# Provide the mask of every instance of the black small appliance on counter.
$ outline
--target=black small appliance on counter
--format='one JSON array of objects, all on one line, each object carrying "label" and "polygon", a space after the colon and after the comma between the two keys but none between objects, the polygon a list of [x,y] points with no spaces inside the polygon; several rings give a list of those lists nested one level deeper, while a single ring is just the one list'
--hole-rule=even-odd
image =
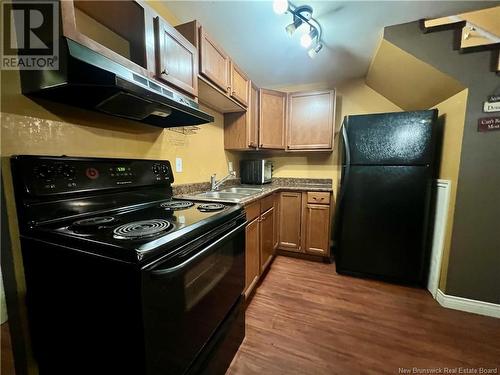
[{"label": "black small appliance on counter", "polygon": [[256,185],[270,183],[272,182],[272,172],[273,168],[271,160],[259,159],[257,160],[240,160],[240,175],[242,184],[247,184]]},{"label": "black small appliance on counter", "polygon": [[245,215],[242,206],[172,200],[172,171],[169,161],[57,157],[17,156],[11,160],[20,227],[22,252],[26,277],[28,314],[34,354],[42,374],[145,374],[149,375],[209,373],[216,374],[225,372],[245,335],[243,301],[242,295],[245,277]]}]

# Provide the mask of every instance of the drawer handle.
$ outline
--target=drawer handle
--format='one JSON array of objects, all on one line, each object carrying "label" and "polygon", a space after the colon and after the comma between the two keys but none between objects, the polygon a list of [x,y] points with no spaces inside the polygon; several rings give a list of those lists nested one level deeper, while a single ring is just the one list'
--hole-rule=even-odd
[{"label": "drawer handle", "polygon": [[[314,201],[315,200],[319,199],[317,197],[313,197]],[[320,197],[319,200],[324,200],[324,197]]]}]

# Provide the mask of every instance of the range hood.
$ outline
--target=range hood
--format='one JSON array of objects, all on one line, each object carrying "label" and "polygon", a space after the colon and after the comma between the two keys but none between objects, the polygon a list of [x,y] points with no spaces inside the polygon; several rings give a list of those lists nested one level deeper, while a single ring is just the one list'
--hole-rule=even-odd
[{"label": "range hood", "polygon": [[199,109],[198,103],[184,96],[177,94],[166,87],[134,72],[102,55],[90,49],[67,38],[62,38],[60,53],[59,70],[21,71],[22,88],[23,94],[37,97],[130,119],[160,127],[170,127],[196,125],[213,122],[215,118]]}]

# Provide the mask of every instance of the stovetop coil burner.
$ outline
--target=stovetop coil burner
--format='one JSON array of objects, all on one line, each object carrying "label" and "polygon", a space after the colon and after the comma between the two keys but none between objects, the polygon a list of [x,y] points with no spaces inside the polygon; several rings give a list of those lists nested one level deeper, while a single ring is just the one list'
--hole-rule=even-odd
[{"label": "stovetop coil burner", "polygon": [[123,239],[133,240],[134,239],[140,239],[154,236],[165,232],[169,230],[173,225],[166,220],[160,219],[152,219],[150,220],[138,221],[130,223],[125,224],[115,228],[113,232],[116,238]]},{"label": "stovetop coil burner", "polygon": [[85,219],[80,220],[75,222],[71,225],[71,228],[76,231],[81,231],[86,232],[95,230],[101,227],[110,225],[116,222],[118,220],[114,217],[110,216],[105,216],[103,217],[96,217]]},{"label": "stovetop coil burner", "polygon": [[193,206],[194,204],[193,202],[189,201],[183,201],[177,200],[179,201],[171,201],[165,202],[160,204],[161,207],[170,210],[175,210],[173,211],[186,209]]},{"label": "stovetop coil burner", "polygon": [[202,212],[209,212],[223,210],[225,207],[225,205],[218,203],[207,203],[205,204],[201,204],[196,208]]}]

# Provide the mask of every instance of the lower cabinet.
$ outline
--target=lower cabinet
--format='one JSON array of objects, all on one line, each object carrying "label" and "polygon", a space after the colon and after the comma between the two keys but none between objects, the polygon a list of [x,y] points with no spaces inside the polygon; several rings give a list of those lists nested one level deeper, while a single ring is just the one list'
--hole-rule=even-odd
[{"label": "lower cabinet", "polygon": [[274,198],[272,195],[250,204],[245,207],[248,223],[246,227],[246,258],[245,295],[248,296],[256,285],[260,277],[270,264],[274,256],[275,232],[275,211],[273,203]]},{"label": "lower cabinet", "polygon": [[326,257],[330,255],[331,211],[332,213],[330,202],[331,198],[331,194],[327,192],[281,192],[280,207],[279,243],[278,248],[282,250],[300,253],[304,253]]},{"label": "lower cabinet", "polygon": [[274,208],[271,208],[261,215],[260,230],[260,254],[261,274],[265,270],[272,260],[274,253]]},{"label": "lower cabinet", "polygon": [[297,252],[301,252],[301,246],[300,241],[301,237],[302,213],[302,192],[282,192],[280,199],[280,212],[279,241],[278,248],[285,250]]},{"label": "lower cabinet", "polygon": [[272,262],[276,249],[299,253],[304,253],[324,257],[328,257],[330,253],[331,213],[331,192],[311,192],[285,191],[274,193],[245,206],[246,214],[248,223],[246,227],[246,259],[245,296],[249,296],[263,274]]},{"label": "lower cabinet", "polygon": [[245,291],[250,290],[257,282],[260,275],[260,224],[259,226],[260,217],[257,217],[249,223],[246,227],[246,268],[245,287]]},{"label": "lower cabinet", "polygon": [[322,256],[329,256],[330,230],[330,206],[323,204],[306,204],[304,228],[305,226],[305,241],[304,251],[310,254]]}]

